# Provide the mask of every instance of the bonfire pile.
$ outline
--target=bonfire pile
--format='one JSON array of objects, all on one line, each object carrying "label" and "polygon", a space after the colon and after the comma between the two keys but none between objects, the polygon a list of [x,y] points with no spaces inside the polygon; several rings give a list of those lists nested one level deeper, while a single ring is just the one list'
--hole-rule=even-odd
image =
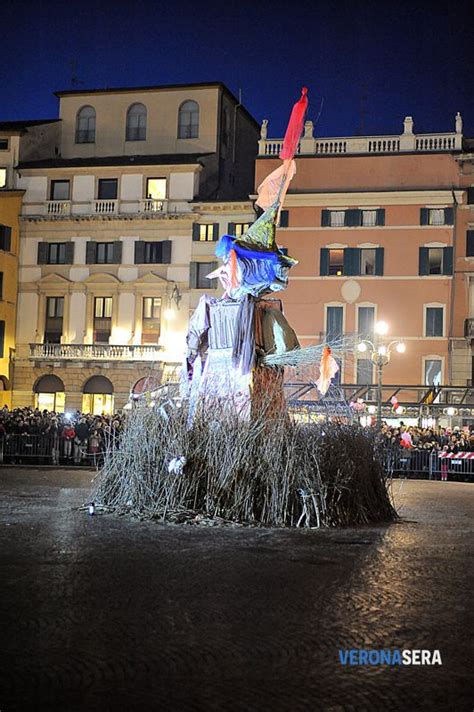
[{"label": "bonfire pile", "polygon": [[103,468],[98,474],[92,498],[98,505],[121,514],[151,517],[170,522],[206,519],[252,525],[321,527],[358,525],[393,520],[396,516],[387,491],[382,461],[375,435],[357,425],[326,421],[320,424],[302,424],[290,419],[286,413],[269,419],[264,406],[261,417],[253,413],[251,419],[244,418],[232,402],[202,403],[194,414],[191,424],[186,406],[164,399],[150,404],[142,401],[130,413],[126,427],[118,442],[107,452]]}]

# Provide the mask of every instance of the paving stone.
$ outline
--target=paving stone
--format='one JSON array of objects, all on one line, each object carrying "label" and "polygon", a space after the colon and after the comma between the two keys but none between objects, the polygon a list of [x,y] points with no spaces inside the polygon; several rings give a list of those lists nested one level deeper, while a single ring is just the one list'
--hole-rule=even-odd
[{"label": "paving stone", "polygon": [[[472,609],[473,574],[472,557],[474,484],[396,480],[393,494],[404,520],[390,526],[324,531],[210,527],[168,526],[105,515],[92,516],[72,509],[87,500],[91,473],[80,471],[0,470],[0,617],[3,629],[0,657],[0,710],[17,710],[114,710],[294,712],[369,710],[430,710],[471,711]],[[442,667],[344,667],[338,662],[338,649],[362,647],[441,650]]]}]

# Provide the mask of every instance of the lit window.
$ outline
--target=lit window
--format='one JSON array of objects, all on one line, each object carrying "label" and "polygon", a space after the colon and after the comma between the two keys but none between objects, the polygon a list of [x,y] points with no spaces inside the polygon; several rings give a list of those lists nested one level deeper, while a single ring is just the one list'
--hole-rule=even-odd
[{"label": "lit window", "polygon": [[203,224],[199,226],[199,241],[213,241],[214,232],[214,228],[213,224]]},{"label": "lit window", "polygon": [[243,234],[249,229],[250,225],[250,223],[235,223],[235,229],[234,236],[239,237]]},{"label": "lit window", "polygon": [[143,302],[143,318],[153,320],[160,319],[161,307],[161,297],[144,297]]},{"label": "lit window", "polygon": [[0,168],[0,189],[6,187],[7,181],[7,169],[5,168]]},{"label": "lit window", "polygon": [[164,200],[166,197],[166,178],[148,178],[147,181],[146,193],[146,197],[151,199],[158,200]]},{"label": "lit window", "polygon": [[343,276],[344,251],[341,247],[341,249],[329,249],[329,268],[328,275]]},{"label": "lit window", "polygon": [[112,297],[95,297],[95,304],[94,313],[96,318],[111,318],[112,314]]},{"label": "lit window", "polygon": [[330,211],[330,226],[335,227],[342,227],[344,226],[345,216],[345,211],[341,210],[343,211]]},{"label": "lit window", "polygon": [[377,222],[377,210],[362,210],[362,226],[376,226]]},{"label": "lit window", "polygon": [[194,101],[185,101],[180,107],[178,117],[178,138],[182,138],[186,139],[193,138],[197,138],[199,134],[199,105]]}]

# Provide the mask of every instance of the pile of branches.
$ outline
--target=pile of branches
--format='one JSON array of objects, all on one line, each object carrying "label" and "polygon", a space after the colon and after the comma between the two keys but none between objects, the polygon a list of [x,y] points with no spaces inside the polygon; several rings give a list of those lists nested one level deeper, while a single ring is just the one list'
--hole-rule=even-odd
[{"label": "pile of branches", "polygon": [[303,425],[291,420],[285,412],[269,419],[266,407],[261,407],[262,415],[245,416],[231,400],[200,403],[191,420],[185,403],[179,407],[164,399],[150,404],[141,401],[130,413],[126,427],[120,438],[106,454],[104,466],[97,476],[91,500],[108,511],[158,518],[164,521],[178,521],[180,513],[189,520],[189,513],[195,513],[195,517],[244,524],[270,526],[347,526],[391,521],[397,517],[387,491],[382,460],[375,434],[354,424],[326,421],[320,424]]}]

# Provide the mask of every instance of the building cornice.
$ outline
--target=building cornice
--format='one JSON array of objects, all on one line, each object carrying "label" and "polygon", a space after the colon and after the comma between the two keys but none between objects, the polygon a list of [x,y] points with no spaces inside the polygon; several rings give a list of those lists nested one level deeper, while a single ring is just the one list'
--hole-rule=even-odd
[{"label": "building cornice", "polygon": [[[363,205],[369,207],[383,205],[421,205],[434,204],[453,205],[453,191],[448,189],[442,190],[428,190],[384,191],[334,192],[316,193],[287,193],[284,208],[297,207],[343,207]],[[454,193],[457,203],[462,203],[462,198],[465,191],[457,189]]]}]

